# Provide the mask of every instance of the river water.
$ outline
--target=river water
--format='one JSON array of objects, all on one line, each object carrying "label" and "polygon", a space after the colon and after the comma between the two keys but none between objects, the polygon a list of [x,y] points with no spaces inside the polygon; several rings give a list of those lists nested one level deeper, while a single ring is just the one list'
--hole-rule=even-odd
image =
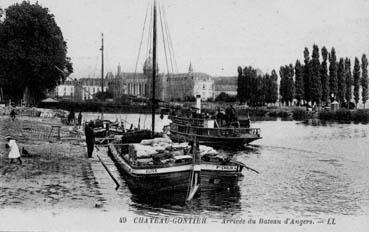
[{"label": "river water", "polygon": [[[331,215],[369,215],[369,126],[362,124],[354,124],[322,123],[318,121],[304,122],[275,120],[277,121],[259,121],[253,122],[252,126],[260,128],[263,139],[256,141],[244,150],[235,152],[236,159],[259,171],[260,175],[246,170],[244,172],[245,177],[239,185],[239,189],[233,192],[208,192],[195,199],[188,205],[184,206],[153,202],[140,202],[133,197],[122,179],[120,179],[123,187],[117,191],[122,193],[119,201],[112,204],[107,203],[107,207],[127,210],[142,215],[150,215],[154,212],[158,214],[169,215],[197,214],[217,218],[233,216],[264,215],[318,216]],[[104,119],[129,121],[137,125],[140,117],[141,126],[151,127],[151,117],[147,115],[128,114],[130,115],[105,114]],[[156,130],[160,131],[163,126],[170,122],[166,117],[162,120],[157,116]],[[96,114],[83,114],[86,119],[96,118]],[[105,189],[107,195],[110,191]]]},{"label": "river water", "polygon": [[[353,124],[323,123],[318,121],[304,122],[274,120],[276,121],[254,121],[251,126],[261,128],[262,139],[254,142],[242,151],[231,151],[236,159],[257,170],[260,174],[244,170],[244,178],[239,184],[239,188],[234,191],[216,191],[202,193],[188,204],[184,205],[166,202],[146,202],[133,196],[111,160],[106,155],[101,157],[122,186],[115,191],[115,185],[95,155],[92,160],[88,160],[81,155],[57,159],[54,164],[52,156],[41,165],[52,165],[63,172],[52,171],[52,179],[58,181],[49,192],[49,184],[42,187],[40,194],[30,195],[26,187],[21,193],[9,185],[2,196],[2,209],[16,208],[32,212],[35,207],[41,210],[65,211],[69,214],[70,210],[84,210],[88,213],[95,212],[113,213],[128,217],[143,216],[183,216],[198,215],[215,219],[230,218],[264,217],[325,218],[335,216],[369,217],[369,126],[364,124]],[[105,114],[103,119],[126,121],[126,128],[132,123],[136,126],[140,120],[141,127],[151,128],[151,116],[135,114]],[[163,126],[170,122],[165,116],[163,120],[157,114],[156,119],[156,130],[161,131]],[[51,176],[40,171],[40,175],[32,181],[49,183]],[[83,113],[84,120],[96,119],[99,114],[92,113]],[[14,195],[19,196],[19,202],[13,202]],[[24,180],[26,186],[30,180]],[[119,220],[114,216],[115,223]],[[68,222],[73,218],[68,217]]]}]

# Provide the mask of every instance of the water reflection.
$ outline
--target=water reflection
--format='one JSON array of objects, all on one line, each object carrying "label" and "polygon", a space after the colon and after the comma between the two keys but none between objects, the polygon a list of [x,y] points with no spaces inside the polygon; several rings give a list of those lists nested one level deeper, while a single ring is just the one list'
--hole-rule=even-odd
[{"label": "water reflection", "polygon": [[200,191],[191,202],[185,202],[186,197],[186,193],[180,193],[156,195],[145,196],[143,195],[136,195],[132,194],[131,198],[132,202],[131,206],[133,211],[139,214],[143,215],[155,213],[156,214],[199,214],[205,212],[210,216],[214,216],[214,213],[224,215],[222,214],[233,215],[238,213],[242,210],[240,187],[229,190],[222,190]]}]

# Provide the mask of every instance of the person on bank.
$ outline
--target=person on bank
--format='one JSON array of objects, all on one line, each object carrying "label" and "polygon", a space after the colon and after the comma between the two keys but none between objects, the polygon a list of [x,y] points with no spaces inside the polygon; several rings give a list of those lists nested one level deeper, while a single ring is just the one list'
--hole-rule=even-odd
[{"label": "person on bank", "polygon": [[10,159],[10,164],[14,162],[13,161],[17,160],[20,165],[22,164],[22,161],[20,157],[20,154],[18,146],[15,140],[15,139],[10,136],[7,136],[6,138],[8,142],[6,145],[6,148],[10,149],[9,150],[8,158]]},{"label": "person on bank", "polygon": [[72,109],[69,114],[68,116],[68,120],[69,126],[72,122],[74,124],[75,117],[75,113],[73,109]]},{"label": "person on bank", "polygon": [[95,137],[93,129],[93,123],[91,120],[89,123],[85,125],[85,132],[86,140],[87,150],[88,158],[92,158],[92,154],[94,149]]},{"label": "person on bank", "polygon": [[82,122],[82,115],[81,110],[78,115],[77,122],[78,120],[78,126],[79,126],[83,125],[81,124]]},{"label": "person on bank", "polygon": [[17,114],[13,108],[10,113],[10,116],[13,122],[15,119]]}]

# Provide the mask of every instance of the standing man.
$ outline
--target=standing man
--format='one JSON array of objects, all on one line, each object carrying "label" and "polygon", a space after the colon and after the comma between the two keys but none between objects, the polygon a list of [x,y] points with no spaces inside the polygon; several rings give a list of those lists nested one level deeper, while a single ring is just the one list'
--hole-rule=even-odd
[{"label": "standing man", "polygon": [[93,125],[92,121],[89,122],[89,123],[85,125],[85,130],[86,142],[87,148],[88,158],[92,158],[92,154],[94,149],[95,137],[94,132],[92,127]]},{"label": "standing man", "polygon": [[15,138],[14,140],[11,136],[7,136],[6,138],[8,142],[8,144],[6,144],[6,147],[10,149],[8,156],[10,160],[10,164],[14,162],[13,161],[17,159],[20,165],[22,164],[22,161],[20,157],[20,154],[18,146],[16,143]]},{"label": "standing man", "polygon": [[16,113],[17,114],[13,108],[10,113],[10,118],[11,116],[12,121],[14,121],[16,117]]},{"label": "standing man", "polygon": [[81,126],[82,121],[82,117],[81,110],[78,115],[78,119],[77,117],[78,122],[78,126]]},{"label": "standing man", "polygon": [[71,109],[71,110],[68,116],[68,122],[69,124],[73,123],[74,125],[75,115],[74,109]]}]

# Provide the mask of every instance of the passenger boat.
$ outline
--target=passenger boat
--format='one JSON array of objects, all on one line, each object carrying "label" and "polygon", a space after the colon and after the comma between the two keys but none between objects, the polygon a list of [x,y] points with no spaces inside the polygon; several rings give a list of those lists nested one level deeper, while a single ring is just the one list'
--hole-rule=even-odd
[{"label": "passenger boat", "polygon": [[174,141],[181,142],[190,141],[191,137],[196,136],[200,143],[211,146],[220,147],[240,147],[262,138],[260,134],[260,128],[255,128],[239,127],[236,122],[233,126],[227,127],[219,127],[215,119],[197,118],[188,118],[182,117],[172,116],[169,117],[172,121],[169,126],[170,138]]}]

